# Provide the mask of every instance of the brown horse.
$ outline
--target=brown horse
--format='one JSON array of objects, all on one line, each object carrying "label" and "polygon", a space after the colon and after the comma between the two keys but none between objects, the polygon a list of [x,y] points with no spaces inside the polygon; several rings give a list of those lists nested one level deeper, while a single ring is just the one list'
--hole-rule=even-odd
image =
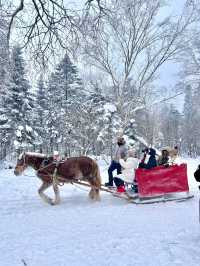
[{"label": "brown horse", "polygon": [[[76,157],[69,158],[63,161],[58,162],[53,160],[53,157],[48,157],[45,155],[37,153],[30,153],[26,152],[28,153],[23,153],[19,156],[14,172],[15,175],[19,175],[29,166],[37,171],[37,175],[43,182],[41,186],[38,191],[41,198],[46,202],[52,205],[59,204],[60,202],[59,183],[71,183],[75,182],[79,180],[83,180],[89,182],[91,189],[89,193],[89,197],[94,200],[100,200],[99,192],[101,185],[101,180],[99,168],[96,162],[92,159],[86,156]],[[43,192],[52,185],[55,195],[55,199],[54,201]]]}]

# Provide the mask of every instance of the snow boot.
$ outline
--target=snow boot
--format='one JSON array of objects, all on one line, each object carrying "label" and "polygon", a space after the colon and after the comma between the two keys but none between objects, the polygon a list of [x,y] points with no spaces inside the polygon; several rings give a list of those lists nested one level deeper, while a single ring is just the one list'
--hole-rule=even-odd
[{"label": "snow boot", "polygon": [[122,193],[126,192],[125,187],[126,186],[122,185],[117,188],[117,192]]},{"label": "snow boot", "polygon": [[112,189],[113,185],[113,182],[112,184],[108,182],[106,183],[105,184],[106,187],[111,187]]}]

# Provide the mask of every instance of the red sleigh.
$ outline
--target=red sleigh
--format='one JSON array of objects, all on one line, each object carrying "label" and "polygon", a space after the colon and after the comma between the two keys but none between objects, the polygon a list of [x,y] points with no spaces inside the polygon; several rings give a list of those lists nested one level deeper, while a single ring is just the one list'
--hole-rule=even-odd
[{"label": "red sleigh", "polygon": [[150,169],[150,170],[139,168],[136,170],[135,175],[138,185],[138,203],[147,202],[151,203],[152,202],[163,201],[176,200],[181,201],[192,197],[194,196],[189,194],[189,190],[187,174],[187,164],[182,164],[180,165],[174,165],[166,167],[167,166],[160,166]]}]

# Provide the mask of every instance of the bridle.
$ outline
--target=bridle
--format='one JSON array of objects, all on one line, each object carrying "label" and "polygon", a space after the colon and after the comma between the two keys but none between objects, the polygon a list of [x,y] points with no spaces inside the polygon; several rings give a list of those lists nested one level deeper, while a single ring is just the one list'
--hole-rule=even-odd
[{"label": "bridle", "polygon": [[[46,165],[44,165],[44,160],[46,160],[46,158],[44,158],[40,164],[38,169],[35,169],[36,168],[32,165],[33,169],[34,168],[37,173],[38,177],[40,175],[49,177],[54,178],[56,178],[57,172],[57,168],[60,162],[56,162],[55,168],[53,172],[54,173],[52,173],[48,171],[48,167],[55,164],[55,161],[50,162]],[[26,154],[25,152],[21,155],[22,156],[17,159],[20,160],[20,165],[19,163],[18,167],[24,170],[21,171],[24,171],[27,166],[27,161]],[[21,163],[22,160],[22,165]]]}]

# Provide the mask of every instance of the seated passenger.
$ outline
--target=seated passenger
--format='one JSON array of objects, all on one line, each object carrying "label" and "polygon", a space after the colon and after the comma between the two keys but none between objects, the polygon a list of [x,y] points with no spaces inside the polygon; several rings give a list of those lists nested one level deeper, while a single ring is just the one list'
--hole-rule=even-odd
[{"label": "seated passenger", "polygon": [[123,169],[121,174],[120,174],[115,177],[114,178],[114,182],[117,188],[117,192],[125,192],[125,182],[128,183],[133,183],[133,182],[135,175],[135,170],[138,166],[139,161],[136,157],[135,151],[131,150],[128,150],[128,157],[126,161],[122,159],[119,160],[119,162]]},{"label": "seated passenger", "polygon": [[143,161],[139,164],[139,168],[151,169],[152,168],[157,166],[156,156],[156,152],[152,147],[151,149],[150,147],[149,152],[148,154],[150,155],[149,159],[147,163],[144,163]]},{"label": "seated passenger", "polygon": [[175,163],[176,159],[178,155],[178,147],[177,146],[173,146],[175,147],[173,148],[169,151],[169,155],[171,159],[172,164]]},{"label": "seated passenger", "polygon": [[158,161],[158,165],[168,165],[169,161],[169,152],[165,149],[164,148],[161,152],[161,156],[159,156]]},{"label": "seated passenger", "polygon": [[163,149],[168,151],[169,155],[168,154],[169,158],[169,162],[173,164],[174,164],[177,158],[178,154],[178,146],[174,146],[174,148],[168,146],[164,148]]}]

